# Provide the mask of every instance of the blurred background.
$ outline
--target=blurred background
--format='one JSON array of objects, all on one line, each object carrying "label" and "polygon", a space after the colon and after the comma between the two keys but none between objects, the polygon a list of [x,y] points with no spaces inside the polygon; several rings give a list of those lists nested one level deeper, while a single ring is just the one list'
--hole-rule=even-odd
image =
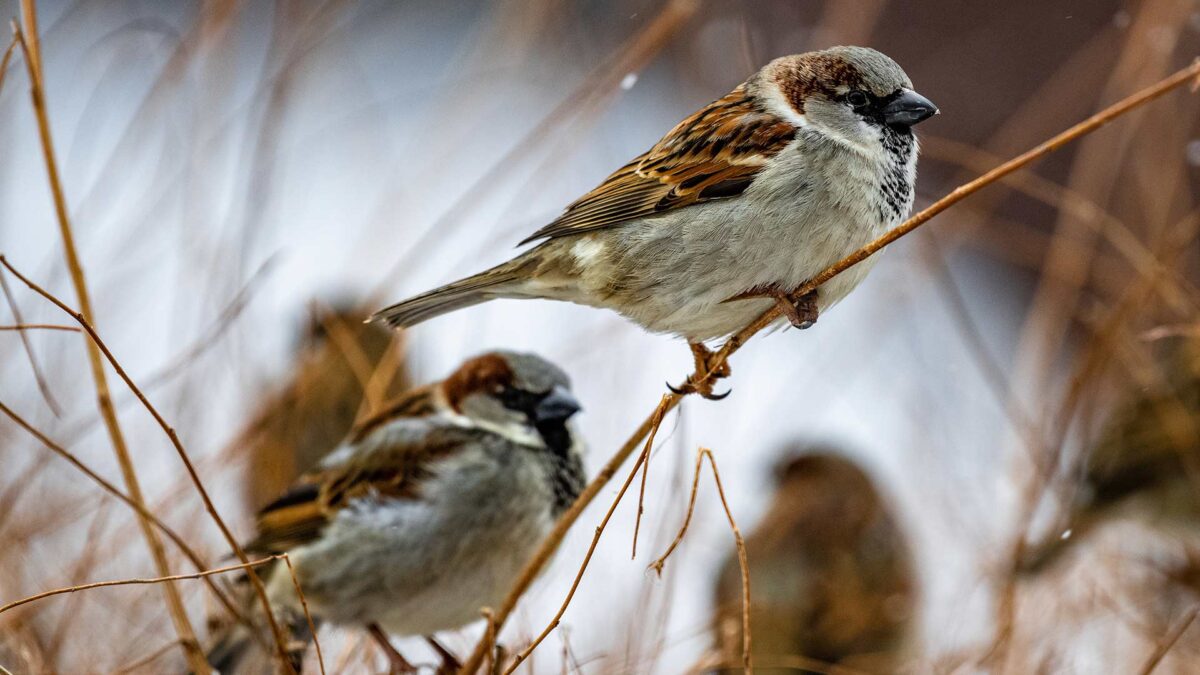
[{"label": "blurred background", "polygon": [[[501,301],[461,311],[393,336],[361,327],[359,317],[387,303],[508,258],[514,244],[701,105],[724,94],[772,57],[840,44],[867,44],[894,57],[943,113],[922,126],[917,206],[1200,56],[1200,3],[1195,0],[1015,0],[1000,4],[935,0],[545,0],[357,2],[129,2],[38,2],[48,113],[99,334],[179,434],[235,535],[250,537],[254,511],[391,393],[445,376],[464,357],[497,347],[537,351],[573,375],[593,474],[692,364],[683,342],[646,334],[614,314],[560,303]],[[658,577],[647,569],[682,523],[698,447],[712,448],[735,520],[751,540],[752,588],[840,570],[797,596],[807,616],[828,619],[832,607],[887,622],[879,639],[840,636],[819,643],[851,645],[818,653],[809,638],[780,638],[759,661],[818,672],[1137,672],[1186,672],[1200,655],[1199,493],[1200,425],[1198,194],[1200,167],[1200,98],[1182,89],[1144,107],[963,203],[889,249],[869,279],[813,329],[760,336],[733,357],[732,396],[719,404],[691,397],[663,425],[653,456],[637,559],[629,560],[636,498],[618,508],[562,625],[521,672],[678,673],[740,664],[740,644],[720,615],[722,572],[734,541],[709,475],[702,478],[692,528]],[[130,511],[6,418],[0,422],[0,604],[53,587],[156,573]],[[52,598],[0,614],[0,664],[16,672],[164,672],[183,665],[159,591],[128,586]],[[0,332],[0,401],[118,485],[121,478],[98,414],[81,334],[35,330]],[[24,273],[74,305],[21,54],[11,58],[0,92],[0,251]],[[163,433],[115,378],[114,397],[150,507],[213,562],[229,555]],[[501,638],[517,648],[542,629],[558,606],[616,487],[608,487],[587,511]],[[384,663],[357,631],[322,629],[326,664],[345,672],[370,672]],[[10,276],[0,325],[71,322]],[[839,480],[792,480],[788,462],[815,451],[851,464]],[[833,545],[812,527],[847,520],[845,556],[809,560]],[[800,544],[759,581],[756,566],[776,536]],[[194,580],[179,586],[202,634],[206,591]],[[480,626],[444,637],[452,651],[468,653]],[[0,19],[19,16],[17,0],[0,0]],[[419,659],[431,658],[420,643],[399,643]],[[751,627],[766,636],[775,625],[767,614]],[[193,571],[170,546],[173,571]],[[847,658],[853,651],[890,653],[884,659]]]}]

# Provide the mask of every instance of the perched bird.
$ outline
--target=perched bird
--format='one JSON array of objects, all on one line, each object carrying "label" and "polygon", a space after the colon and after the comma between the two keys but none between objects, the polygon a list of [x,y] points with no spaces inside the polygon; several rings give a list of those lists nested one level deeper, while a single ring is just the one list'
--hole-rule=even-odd
[{"label": "perched bird", "polygon": [[704,341],[733,334],[777,302],[793,325],[804,328],[861,282],[874,259],[854,266],[793,305],[788,295],[815,275],[905,219],[913,203],[918,146],[910,127],[939,112],[934,104],[914,91],[909,78],[893,60],[875,50],[859,47],[838,47],[775,59],[728,94],[686,118],[645,153],[632,160],[521,243],[543,240],[540,245],[494,268],[393,305],[374,315],[393,326],[410,326],[444,313],[498,298],[547,298],[615,310],[648,330],[687,338],[700,369],[711,370]]},{"label": "perched bird", "polygon": [[[364,423],[337,449],[258,514],[258,536],[246,548],[257,554],[288,553],[313,615],[319,620],[368,628],[384,648],[397,672],[412,668],[388,643],[384,633],[427,636],[477,620],[483,606],[497,606],[555,519],[578,496],[585,479],[580,446],[567,421],[581,408],[570,392],[568,377],[557,366],[529,353],[493,352],[466,361],[447,380],[411,391],[378,416]],[[209,650],[213,665],[225,673],[234,672],[253,636],[236,623]],[[269,597],[290,625],[299,626],[300,607],[286,566],[265,573]]]},{"label": "perched bird", "polygon": [[[745,541],[751,582],[750,616],[753,654],[757,673],[797,673],[836,664],[869,672],[894,672],[900,664],[914,604],[914,572],[904,536],[869,478],[854,463],[817,447],[785,463],[768,513]],[[742,591],[738,561],[733,556],[726,561],[716,582],[714,640],[723,667],[740,664],[742,649]]]}]

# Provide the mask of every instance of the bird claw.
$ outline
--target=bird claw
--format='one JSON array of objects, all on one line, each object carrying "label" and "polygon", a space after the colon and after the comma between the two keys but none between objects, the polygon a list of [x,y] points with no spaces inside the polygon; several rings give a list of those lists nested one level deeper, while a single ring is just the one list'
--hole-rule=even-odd
[{"label": "bird claw", "polygon": [[732,389],[720,394],[712,393],[712,383],[701,386],[694,384],[690,375],[688,380],[677,387],[668,382],[666,384],[667,388],[672,392],[677,395],[683,396],[695,393],[708,400],[717,401],[725,399],[732,393]]},{"label": "bird claw", "polygon": [[775,296],[776,300],[784,315],[795,328],[802,330],[807,329],[815,325],[819,315],[817,303],[817,293],[814,289],[794,302],[785,294],[781,293]]}]

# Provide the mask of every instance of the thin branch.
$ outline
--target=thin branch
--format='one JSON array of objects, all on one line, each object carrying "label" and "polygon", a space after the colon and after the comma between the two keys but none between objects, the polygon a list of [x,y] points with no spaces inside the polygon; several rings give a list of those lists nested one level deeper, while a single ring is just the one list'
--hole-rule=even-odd
[{"label": "thin branch", "polygon": [[[64,459],[107,492],[130,507],[142,518],[146,519],[171,540],[198,570],[208,569],[208,564],[185,542],[181,536],[145,507],[143,503],[134,500],[89,467],[62,446],[53,441],[0,401],[0,411],[28,433],[33,436],[47,448]],[[223,606],[235,616],[240,615],[235,606],[225,594],[214,583],[206,582]]]},{"label": "thin branch", "polygon": [[79,328],[71,326],[52,324],[25,324],[19,323],[15,325],[0,325],[0,331],[14,331],[41,330],[52,330],[72,332],[83,332]]},{"label": "thin branch", "polygon": [[667,559],[678,547],[690,526],[697,497],[700,477],[704,459],[707,458],[712,469],[719,497],[733,534],[738,557],[742,588],[742,601],[743,645],[742,663],[744,671],[747,675],[753,671],[750,617],[751,602],[750,597],[750,580],[747,553],[743,537],[734,519],[726,498],[714,456],[709,448],[701,448],[697,454],[688,506],[684,521],[675,538],[664,553],[649,566],[661,577],[663,567]]},{"label": "thin branch", "polygon": [[1140,675],[1150,675],[1157,667],[1186,631],[1195,621],[1200,611],[1200,606],[1196,606],[1187,612],[1157,645],[1139,671]]},{"label": "thin branch", "polygon": [[[33,0],[21,0],[21,7],[25,30],[13,23],[15,41],[20,45],[25,58],[30,85],[30,91],[47,173],[66,261],[83,316],[90,318],[94,316],[90,296],[76,247],[56,158],[46,106],[36,10]],[[104,418],[110,439],[130,497],[134,501],[144,505],[145,501],[121,428],[113,407],[102,360],[94,343],[89,340],[86,345],[98,406]],[[191,670],[200,675],[207,675],[213,671],[205,659],[188,616],[181,596],[173,584],[163,584],[163,590],[168,610]],[[161,576],[169,576],[170,568],[162,543],[148,519],[140,517],[138,521],[155,565]]]},{"label": "thin branch", "polygon": [[[208,513],[242,564],[249,563],[249,558],[219,514],[176,432],[165,420],[136,384],[131,379],[83,313],[75,311],[59,299],[23,275],[11,265],[4,255],[0,254],[0,264],[35,292],[55,305],[76,320],[91,339],[90,344],[94,344],[122,380],[149,412],[168,437],[181,460]],[[270,603],[261,580],[252,568],[247,568],[247,575],[264,610],[268,624],[274,637],[279,657],[286,672],[294,672],[287,655],[287,640],[278,624],[270,607]]]},{"label": "thin branch", "polygon": [[150,578],[136,578],[97,582],[70,586],[46,591],[11,602],[0,607],[0,614],[24,605],[50,597],[90,589],[115,586],[159,584],[183,580],[200,579],[210,576],[246,569],[266,564],[283,556],[276,555],[267,558],[194,573]]},{"label": "thin branch", "polygon": [[[1190,66],[1118,102],[1078,124],[957,188],[895,228],[822,272],[792,294],[797,298],[815,289],[837,275],[927,222],[937,215],[983,188],[1058,149],[1070,142],[1107,124],[1122,115],[1200,77],[1200,59]],[[638,428],[609,461],[599,475],[588,485],[572,507],[562,516],[524,569],[496,614],[497,631],[502,628],[512,609],[553,554],[574,522],[653,427],[656,410]],[[747,340],[780,317],[780,309],[774,306],[728,340],[716,354],[709,372],[693,374],[693,381],[698,384],[707,382]],[[483,642],[482,638],[459,673],[471,674],[478,670],[483,658]],[[682,395],[673,394],[665,396],[660,406],[664,414],[677,406],[682,399]]]},{"label": "thin branch", "polygon": [[[23,330],[20,333],[20,338],[36,383],[44,401],[56,417],[61,417],[61,408],[52,394],[48,384],[36,359],[31,342]],[[0,288],[18,326],[25,325],[20,309],[13,296],[5,275],[0,271]],[[0,78],[3,74],[0,68]]]},{"label": "thin branch", "polygon": [[[652,444],[648,442],[644,447],[642,455],[639,459],[642,463],[643,467],[639,491],[639,496],[635,521],[635,526],[632,539],[631,561],[636,559],[637,545],[638,537],[644,509],[645,491],[650,463],[651,456],[650,452]],[[660,405],[656,412],[661,411],[666,401],[660,401]],[[661,424],[661,414],[654,423],[656,426]]]},{"label": "thin branch", "polygon": [[664,396],[655,414],[652,426],[648,433],[645,448],[638,458],[633,468],[595,531],[592,541],[579,568],[568,592],[556,614],[539,635],[524,649],[519,653],[504,671],[504,675],[510,675],[544,640],[559,624],[562,617],[570,604],[607,525],[631,484],[644,460],[649,456],[649,451],[667,408],[669,397]]},{"label": "thin branch", "polygon": [[309,609],[306,599],[289,556],[286,553],[281,556],[287,567],[296,592],[300,602],[311,634],[318,660],[318,664],[322,675],[325,675],[325,667],[322,652],[317,633],[317,628],[311,615]]}]

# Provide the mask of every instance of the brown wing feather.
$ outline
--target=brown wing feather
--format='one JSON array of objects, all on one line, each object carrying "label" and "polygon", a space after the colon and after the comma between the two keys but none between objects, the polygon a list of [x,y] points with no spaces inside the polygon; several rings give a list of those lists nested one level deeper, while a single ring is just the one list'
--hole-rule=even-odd
[{"label": "brown wing feather", "polygon": [[578,234],[619,224],[623,222],[707,201],[734,196],[745,190],[768,160],[794,139],[796,127],[764,110],[746,93],[743,85],[702,109],[672,129],[658,144],[611,175],[598,187],[569,206],[560,217],[521,242]]},{"label": "brown wing feather", "polygon": [[[337,511],[354,499],[368,495],[395,498],[411,498],[416,495],[420,482],[430,475],[428,463],[456,447],[462,442],[461,431],[432,430],[419,444],[395,444],[358,455],[353,459],[331,467],[319,467],[303,474],[284,494],[261,510],[258,515],[258,537],[245,547],[250,550],[265,553],[277,553],[311,542],[336,515]],[[369,419],[353,431],[348,442],[355,444],[361,443],[386,424],[397,419],[427,417],[436,413],[435,390],[433,385],[408,391],[386,409]]]}]

